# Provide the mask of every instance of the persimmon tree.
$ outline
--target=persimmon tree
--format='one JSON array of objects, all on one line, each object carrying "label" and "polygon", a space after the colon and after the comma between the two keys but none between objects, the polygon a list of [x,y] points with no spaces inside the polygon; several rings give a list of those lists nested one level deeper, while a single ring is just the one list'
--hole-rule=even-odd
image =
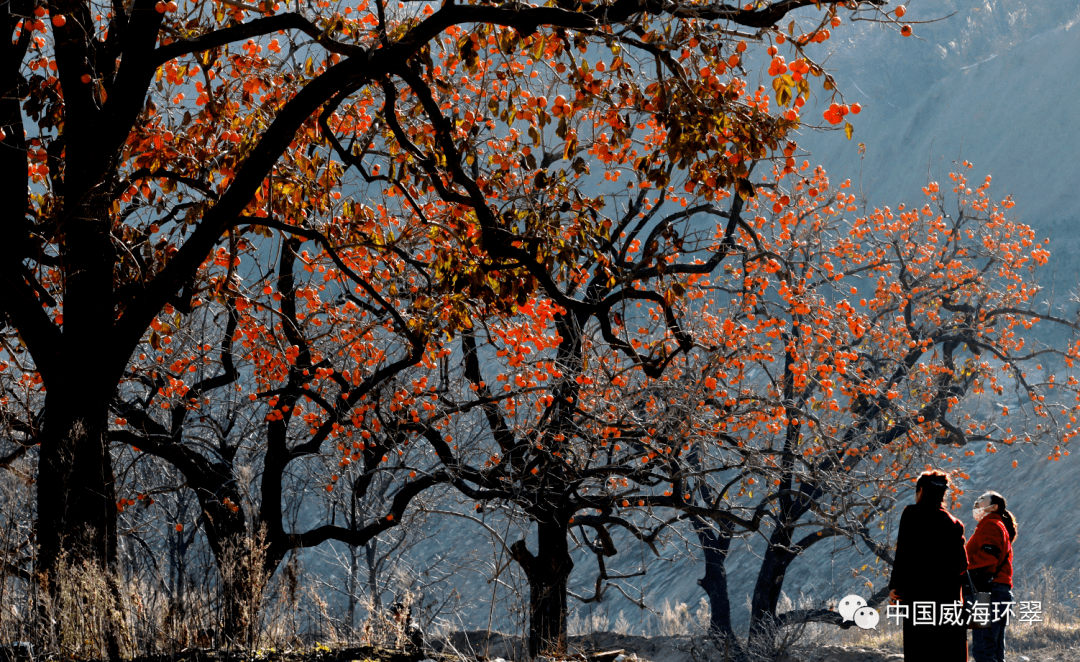
[{"label": "persimmon tree", "polygon": [[[753,203],[757,210],[738,235],[739,256],[702,293],[727,313],[708,322],[715,328],[685,365],[691,376],[682,397],[673,399],[662,419],[670,429],[688,429],[714,451],[701,453],[687,498],[705,509],[738,515],[742,520],[689,516],[702,544],[707,567],[701,583],[712,603],[712,628],[740,653],[768,649],[778,628],[810,619],[839,624],[838,614],[824,607],[777,614],[787,569],[812,545],[842,535],[891,564],[891,541],[883,538],[884,518],[925,468],[944,468],[963,485],[965,457],[1015,443],[1052,445],[1047,460],[1057,460],[1075,433],[1077,404],[1075,300],[1058,309],[1041,299],[1036,270],[1049,258],[1048,248],[1029,227],[1010,218],[1011,198],[996,202],[990,195],[990,177],[972,189],[965,162],[944,187],[933,181],[924,188],[922,204],[867,209],[845,183],[832,187],[822,169],[775,179]],[[744,649],[732,630],[724,564],[734,537],[761,536],[766,540],[752,597],[748,644]],[[952,491],[953,508],[964,490]]]},{"label": "persimmon tree", "polygon": [[[4,42],[0,126],[5,172],[28,174],[3,180],[22,210],[13,224],[12,254],[4,261],[0,304],[11,341],[7,349],[45,399],[39,417],[15,411],[40,447],[38,511],[39,570],[48,576],[61,554],[111,565],[116,557],[116,495],[108,443],[109,408],[138,348],[168,305],[182,316],[217,297],[229,297],[241,272],[230,271],[231,247],[262,235],[266,248],[299,235],[333,257],[337,276],[374,298],[417,362],[432,331],[395,309],[399,297],[373,297],[380,273],[347,269],[337,250],[355,232],[382,243],[376,254],[423,264],[437,291],[457,291],[461,300],[446,307],[459,326],[467,326],[464,300],[481,300],[502,310],[540,287],[558,291],[541,263],[562,251],[580,251],[597,232],[573,180],[535,176],[548,159],[568,159],[579,172],[590,166],[576,155],[590,137],[560,125],[556,141],[544,128],[570,118],[605,119],[612,134],[596,138],[601,163],[638,169],[651,184],[667,186],[674,165],[705,187],[723,187],[743,180],[748,159],[780,152],[786,132],[799,124],[798,102],[809,94],[806,73],[830,80],[802,49],[827,37],[838,7],[874,7],[880,0],[756,2],[746,6],[643,3],[622,0],[584,5],[569,1],[538,7],[517,4],[331,3],[323,0],[285,12],[277,3],[136,0],[128,5],[75,0],[17,0],[0,9],[11,38]],[[798,7],[823,7],[813,26],[787,40],[800,70],[776,75],[777,110],[736,76],[743,40],[780,42],[779,20]],[[614,52],[602,69],[571,58],[589,47],[647,54],[648,68]],[[429,240],[423,257],[395,254],[395,243],[406,233]],[[551,156],[524,153],[523,138],[530,130],[548,142]],[[579,224],[582,241],[558,244],[567,223]],[[360,380],[381,381],[396,363],[389,362]],[[544,99],[539,86],[566,89],[565,98]],[[347,168],[363,177],[352,189],[342,180]],[[519,189],[531,182],[536,190],[527,206]],[[225,268],[229,278],[213,277],[214,266]]]},{"label": "persimmon tree", "polygon": [[[677,62],[651,43],[658,38],[646,24],[638,38],[604,37],[599,62],[559,62],[575,49],[589,54],[586,36],[559,32],[526,36],[499,30],[461,38],[429,53],[412,69],[400,72],[402,90],[389,81],[381,86],[390,156],[397,158],[386,176],[397,182],[400,212],[442,224],[453,244],[432,264],[436,281],[446,278],[460,298],[444,308],[443,318],[459,319],[463,377],[481,396],[471,400],[449,399],[443,408],[406,393],[387,405],[391,415],[421,403],[436,419],[479,407],[497,445],[478,468],[468,463],[414,408],[396,426],[421,432],[435,448],[456,486],[471,497],[512,501],[536,521],[541,548],[536,555],[517,544],[513,552],[531,582],[530,651],[557,650],[565,643],[566,581],[570,569],[566,530],[580,505],[567,490],[576,480],[544,471],[526,440],[550,435],[556,450],[573,442],[565,431],[576,415],[572,402],[590,350],[583,330],[592,318],[601,321],[600,345],[610,344],[647,378],[658,378],[688,342],[670,308],[686,291],[680,277],[711,273],[727,256],[735,220],[693,241],[702,262],[666,267],[681,253],[683,240],[670,224],[700,213],[739,218],[739,211],[725,212],[711,204],[736,190],[738,199],[754,195],[747,164],[770,154],[787,160],[780,170],[791,171],[795,146],[784,138],[799,123],[799,109],[811,91],[807,77],[824,73],[802,50],[812,41],[823,41],[840,19],[828,11],[820,22],[795,40],[791,67],[770,45],[772,89],[749,90],[737,71],[746,42],[730,43],[726,59],[717,48],[702,48],[701,33],[668,27],[685,45]],[[535,374],[564,374],[543,403],[552,411],[538,428],[527,420],[515,427],[503,419],[482,375],[482,360],[471,315],[478,300],[493,314],[479,317],[486,331],[532,335],[541,362]],[[642,352],[611,334],[608,314],[616,302],[640,300],[664,308],[664,324],[678,342],[670,348],[662,341]],[[335,152],[363,172],[365,153],[336,139]],[[824,117],[830,124],[859,107],[834,103]],[[667,218],[655,214],[665,202],[691,208]],[[426,71],[439,76],[461,70],[433,89],[424,82]],[[500,122],[528,121],[528,134],[498,128]],[[776,29],[764,25],[757,38],[788,42]],[[531,69],[536,63],[555,56],[554,74]],[[510,368],[522,365],[521,355],[508,347],[503,350]],[[601,442],[602,430],[583,430],[586,445]],[[511,452],[514,456],[504,475],[490,469]],[[484,46],[498,66],[477,59]],[[509,388],[532,388],[527,374]],[[731,20],[741,22],[741,12],[765,10],[763,5],[737,11]],[[554,337],[535,330],[554,323]],[[625,473],[627,455],[612,464]],[[774,115],[769,106],[774,97],[781,110]],[[493,93],[477,82],[490,79]],[[456,185],[462,193],[446,195]]]}]

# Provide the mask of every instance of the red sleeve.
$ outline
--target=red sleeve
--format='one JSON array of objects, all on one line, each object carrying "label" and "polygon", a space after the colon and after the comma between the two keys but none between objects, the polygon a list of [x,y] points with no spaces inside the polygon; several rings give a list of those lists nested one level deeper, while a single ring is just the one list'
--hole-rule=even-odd
[{"label": "red sleeve", "polygon": [[971,570],[986,568],[992,570],[996,569],[1008,547],[1008,534],[1002,522],[996,519],[985,519],[979,524],[966,546],[969,563],[967,568]]},{"label": "red sleeve", "polygon": [[959,570],[957,570],[958,574],[962,574],[966,572],[969,561],[969,557],[967,551],[964,534],[965,528],[964,524],[956,518],[949,516],[955,524],[955,529],[958,534],[958,544],[955,545],[958,552],[956,559],[956,563]]}]

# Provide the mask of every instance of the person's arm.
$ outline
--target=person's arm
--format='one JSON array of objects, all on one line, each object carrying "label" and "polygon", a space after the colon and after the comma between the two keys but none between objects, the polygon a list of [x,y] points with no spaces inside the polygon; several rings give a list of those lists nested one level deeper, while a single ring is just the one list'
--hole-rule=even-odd
[{"label": "person's arm", "polygon": [[997,522],[984,520],[977,528],[966,547],[968,558],[967,570],[974,571],[979,570],[992,571],[998,566],[1003,553],[1007,547],[1007,538],[1003,530],[1003,526]]},{"label": "person's arm", "polygon": [[997,521],[989,521],[984,519],[977,528],[967,546],[969,561],[968,568],[977,590],[989,590],[989,585],[1007,549],[1009,541],[1003,525]]},{"label": "person's arm", "polygon": [[909,571],[908,554],[911,542],[906,540],[910,535],[911,510],[909,506],[903,511],[898,529],[896,549],[889,585],[891,598],[895,601],[902,599],[903,591],[907,584],[907,575]]},{"label": "person's arm", "polygon": [[957,572],[959,582],[961,586],[966,585],[966,576],[969,561],[965,538],[964,534],[965,530],[964,524],[956,519],[954,530],[954,541],[955,539],[954,547],[957,551],[953,562]]}]

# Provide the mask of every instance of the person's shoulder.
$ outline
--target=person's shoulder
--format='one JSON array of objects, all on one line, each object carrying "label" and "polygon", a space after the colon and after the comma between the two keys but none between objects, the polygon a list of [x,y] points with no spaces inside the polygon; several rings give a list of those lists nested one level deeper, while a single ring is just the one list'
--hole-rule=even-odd
[{"label": "person's shoulder", "polygon": [[942,516],[942,520],[952,527],[957,527],[962,532],[964,531],[965,527],[963,523],[949,512],[943,505],[938,511]]},{"label": "person's shoulder", "polygon": [[1009,537],[1008,530],[1003,519],[999,516],[995,514],[991,514],[983,519],[979,526],[986,524],[988,528],[993,530],[1008,540]]},{"label": "person's shoulder", "polygon": [[990,513],[977,523],[976,530],[982,533],[996,532],[999,531],[1007,534],[1007,529],[1003,519],[994,513]]},{"label": "person's shoulder", "polygon": [[964,525],[961,521],[946,510],[943,509],[943,511],[947,517],[949,521],[953,524],[958,525],[963,529]]}]

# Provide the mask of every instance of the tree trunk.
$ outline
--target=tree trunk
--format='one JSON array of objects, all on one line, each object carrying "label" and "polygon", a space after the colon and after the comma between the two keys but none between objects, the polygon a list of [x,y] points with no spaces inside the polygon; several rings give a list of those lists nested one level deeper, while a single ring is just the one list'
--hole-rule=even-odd
[{"label": "tree trunk", "polygon": [[[66,169],[63,189],[74,202],[60,211],[60,259],[64,264],[63,330],[47,347],[38,342],[30,345],[46,390],[38,482],[38,519],[39,571],[46,579],[50,591],[56,591],[55,580],[61,564],[91,564],[111,577],[117,560],[117,501],[108,438],[108,412],[124,367],[135,347],[117,348],[112,332],[115,322],[113,286],[115,255],[111,234],[109,195],[80,181],[77,166]],[[119,658],[115,627],[110,626],[108,654],[115,659]]]},{"label": "tree trunk", "polygon": [[265,534],[251,535],[245,528],[239,531],[231,530],[224,534],[218,530],[220,551],[216,553],[221,579],[222,618],[221,627],[222,641],[228,645],[250,648],[256,643],[263,594],[269,580],[282,560],[282,556],[269,553]]},{"label": "tree trunk", "polygon": [[79,396],[68,394],[64,388],[50,388],[46,398],[46,428],[40,451],[38,506],[39,571],[53,577],[60,562],[71,564],[89,561],[105,570],[113,569],[116,561],[116,518],[117,504],[112,466],[105,429],[106,410],[84,393]]},{"label": "tree trunk", "polygon": [[792,529],[781,526],[769,538],[769,545],[763,557],[751,603],[751,612],[748,647],[752,651],[771,650],[777,627],[776,612],[787,570],[797,555],[789,551],[792,546]]},{"label": "tree trunk", "polygon": [[517,541],[512,547],[514,558],[524,570],[530,587],[529,655],[534,657],[540,654],[562,654],[566,648],[567,585],[573,565],[567,541],[568,533],[568,518],[557,514],[549,514],[538,522],[538,552],[534,555],[528,550],[524,541]]},{"label": "tree trunk", "polygon": [[220,640],[224,645],[250,648],[255,642],[264,588],[285,555],[272,552],[265,525],[251,533],[243,509],[231,510],[242,499],[229,479],[230,473],[223,465],[216,465],[211,476],[204,475],[194,487],[201,508],[205,532],[219,571],[221,602]]},{"label": "tree trunk", "polygon": [[718,532],[708,526],[702,521],[696,518],[691,521],[702,548],[705,562],[705,575],[697,581],[705,592],[710,604],[710,634],[714,637],[725,639],[734,636],[731,620],[730,605],[725,563],[729,550],[731,538],[724,532]]},{"label": "tree trunk", "polygon": [[67,261],[64,307],[65,328],[48,373],[41,374],[47,388],[38,487],[40,570],[51,574],[63,549],[68,562],[91,561],[107,570],[116,562],[116,525],[117,505],[108,439],[108,409],[132,348],[120,353],[113,346],[109,331],[115,322],[113,308],[102,297],[112,298],[113,252],[106,209],[97,209],[89,202],[73,211],[62,257]]},{"label": "tree trunk", "polygon": [[371,608],[377,611],[382,610],[381,599],[381,594],[378,583],[378,561],[376,553],[378,543],[377,539],[373,539],[364,546],[367,575],[368,588],[370,596]]},{"label": "tree trunk", "polygon": [[[87,563],[113,580],[117,556],[117,507],[113,471],[106,433],[107,404],[93,386],[75,392],[64,384],[51,384],[46,394],[46,418],[42,437],[38,473],[38,510],[37,533],[39,552],[37,570],[45,579],[50,595],[56,598],[58,573],[76,571]],[[119,660],[119,645],[114,627],[106,634],[107,652],[111,660]]]},{"label": "tree trunk", "polygon": [[[187,637],[180,634],[186,626],[188,621],[187,608],[185,597],[185,585],[187,580],[186,563],[187,543],[184,539],[185,533],[169,531],[167,535],[168,563],[168,587],[170,598],[170,618],[175,629],[173,636],[174,640],[180,639],[186,643]],[[191,637],[197,633],[189,633]]]},{"label": "tree trunk", "polygon": [[702,547],[705,564],[705,574],[698,582],[705,592],[710,604],[710,617],[709,634],[725,660],[739,661],[747,659],[745,646],[735,634],[731,621],[731,608],[726,571],[726,559],[729,553],[731,540],[730,531],[725,529],[717,530],[701,519],[693,518],[691,523]]}]

